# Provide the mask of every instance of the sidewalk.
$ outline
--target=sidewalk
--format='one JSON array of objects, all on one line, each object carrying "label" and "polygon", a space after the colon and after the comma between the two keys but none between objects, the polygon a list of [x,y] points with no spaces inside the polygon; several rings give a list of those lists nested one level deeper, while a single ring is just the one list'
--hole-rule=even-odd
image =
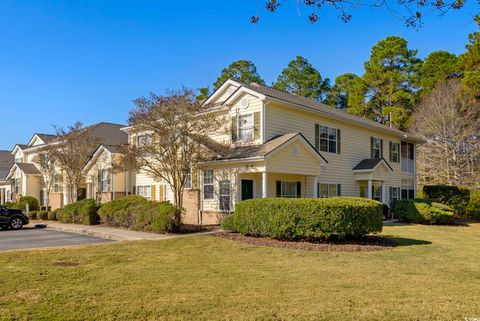
[{"label": "sidewalk", "polygon": [[175,238],[193,236],[218,233],[221,229],[184,234],[161,234],[136,231],[120,228],[97,225],[64,224],[52,221],[33,221],[32,224],[43,224],[47,226],[47,229],[66,232],[89,235],[111,240],[120,241],[145,240],[165,240]]}]

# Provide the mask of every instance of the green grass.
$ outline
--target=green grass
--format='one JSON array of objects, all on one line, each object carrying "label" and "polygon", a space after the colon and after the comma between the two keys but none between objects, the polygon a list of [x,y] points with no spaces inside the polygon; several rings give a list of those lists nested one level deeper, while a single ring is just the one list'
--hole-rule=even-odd
[{"label": "green grass", "polygon": [[[480,317],[480,223],[466,227],[450,227],[407,225],[386,226],[383,234],[398,237],[401,246],[391,250],[359,253],[331,252],[311,252],[253,246],[208,236],[189,237],[162,241],[147,241],[43,250],[0,252],[0,320],[463,320],[467,317]],[[51,264],[60,261],[79,262],[78,266],[58,267]]]}]

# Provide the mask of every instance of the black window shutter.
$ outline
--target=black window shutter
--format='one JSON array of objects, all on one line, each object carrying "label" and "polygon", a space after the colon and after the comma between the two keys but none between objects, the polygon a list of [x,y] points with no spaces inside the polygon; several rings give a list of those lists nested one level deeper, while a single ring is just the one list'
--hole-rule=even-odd
[{"label": "black window shutter", "polygon": [[319,147],[320,133],[319,133],[320,131],[319,124],[315,124],[315,148],[318,152],[319,151]]},{"label": "black window shutter", "polygon": [[380,140],[380,145],[381,149],[380,158],[383,158],[383,139]]},{"label": "black window shutter", "polygon": [[337,196],[341,196],[341,184],[337,184]]},{"label": "black window shutter", "polygon": [[393,144],[390,140],[389,142],[389,161],[392,162],[393,160]]},{"label": "black window shutter", "polygon": [[374,158],[375,154],[374,156],[374,138],[372,137],[370,137],[371,153],[371,158]]},{"label": "black window shutter", "polygon": [[276,197],[281,197],[281,181],[276,181]]},{"label": "black window shutter", "polygon": [[231,136],[232,142],[236,142],[237,140],[237,131],[238,123],[237,116],[233,116],[232,118],[231,127]]},{"label": "black window shutter", "polygon": [[337,129],[337,154],[341,154],[341,133],[340,129]]},{"label": "black window shutter", "polygon": [[297,198],[301,198],[302,193],[301,192],[301,182],[299,181],[297,181]]},{"label": "black window shutter", "polygon": [[132,194],[135,195],[136,195],[136,186],[133,186],[132,189]]}]

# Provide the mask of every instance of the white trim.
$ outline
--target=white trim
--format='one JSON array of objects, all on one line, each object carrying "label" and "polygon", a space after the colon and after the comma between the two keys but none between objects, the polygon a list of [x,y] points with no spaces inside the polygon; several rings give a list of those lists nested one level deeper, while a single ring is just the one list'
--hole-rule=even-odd
[{"label": "white trim", "polygon": [[223,104],[228,105],[230,105],[234,103],[241,95],[246,93],[256,97],[263,101],[266,99],[266,96],[255,91],[251,89],[242,86],[236,90]]},{"label": "white trim", "polygon": [[293,137],[286,142],[279,146],[275,149],[264,156],[265,160],[267,160],[274,156],[274,155],[290,145],[295,142],[300,141],[301,141],[316,159],[319,160],[322,165],[328,164],[327,163],[323,157],[310,145],[302,135],[298,134],[297,135]]},{"label": "white trim", "polygon": [[233,86],[237,87],[237,90],[241,85],[241,84],[233,80],[229,79],[226,81],[210,95],[211,96],[207,98],[203,104],[203,105],[207,105],[218,96],[220,96],[228,86]]}]

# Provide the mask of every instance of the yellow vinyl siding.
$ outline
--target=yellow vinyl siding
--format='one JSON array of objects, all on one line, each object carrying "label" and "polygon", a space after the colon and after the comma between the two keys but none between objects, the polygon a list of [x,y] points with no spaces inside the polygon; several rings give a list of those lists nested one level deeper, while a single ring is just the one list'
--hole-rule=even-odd
[{"label": "yellow vinyl siding", "polygon": [[[268,172],[285,173],[307,175],[320,175],[320,161],[312,155],[310,151],[300,142],[295,142],[285,147],[267,160],[267,168]],[[296,156],[294,153],[295,147],[299,153]]]},{"label": "yellow vinyl siding", "polygon": [[341,154],[336,154],[325,152],[320,152],[329,163],[322,169],[318,179],[319,183],[329,183],[342,184],[342,195],[353,196],[359,196],[358,184],[351,169],[363,159],[371,157],[370,150],[370,137],[373,136],[383,139],[383,155],[394,171],[388,174],[385,183],[387,200],[389,200],[389,187],[394,186],[396,187],[401,186],[401,178],[406,176],[412,178],[412,174],[401,174],[400,163],[389,162],[389,141],[396,142],[400,142],[400,138],[372,129],[364,128],[354,124],[308,112],[297,110],[277,104],[270,103],[265,106],[267,116],[265,128],[266,140],[270,139],[278,135],[294,132],[301,132],[312,145],[314,145],[315,123],[341,129]]}]

